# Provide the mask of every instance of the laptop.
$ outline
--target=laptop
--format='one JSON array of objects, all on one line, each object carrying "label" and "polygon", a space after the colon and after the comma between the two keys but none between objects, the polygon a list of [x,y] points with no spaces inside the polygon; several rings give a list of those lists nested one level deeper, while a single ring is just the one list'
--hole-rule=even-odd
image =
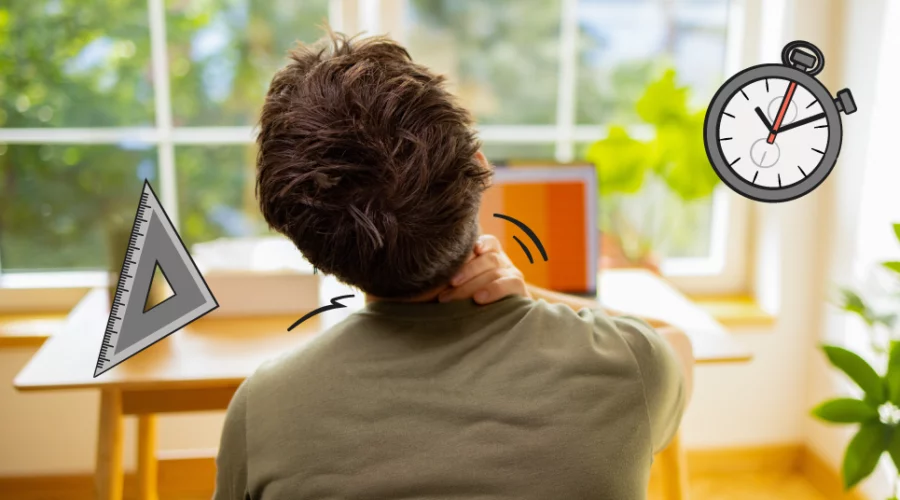
[{"label": "laptop", "polygon": [[483,195],[479,221],[482,234],[492,234],[498,238],[512,261],[522,272],[529,283],[550,290],[593,298],[597,296],[597,280],[599,249],[597,218],[597,182],[595,169],[591,166],[547,166],[510,167],[495,167],[492,185]]}]

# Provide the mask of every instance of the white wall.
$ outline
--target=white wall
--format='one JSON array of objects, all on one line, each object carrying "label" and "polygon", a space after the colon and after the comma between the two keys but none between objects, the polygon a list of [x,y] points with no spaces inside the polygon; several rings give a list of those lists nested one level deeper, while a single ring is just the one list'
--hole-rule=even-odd
[{"label": "white wall", "polygon": [[[840,47],[844,57],[839,79],[852,90],[860,111],[845,120],[844,142],[842,155],[829,190],[819,207],[823,271],[820,281],[823,288],[839,285],[856,285],[873,263],[892,255],[900,255],[900,250],[892,240],[890,222],[900,222],[900,171],[895,151],[900,130],[895,117],[900,111],[900,100],[894,92],[900,73],[894,69],[900,49],[900,2],[888,0],[847,0],[844,4],[843,21],[845,28]],[[858,391],[843,377],[828,367],[820,350],[811,347],[808,354],[810,361],[806,406],[811,406],[826,399]],[[805,438],[808,444],[835,468],[840,465],[845,447],[854,430],[852,426],[827,426],[807,416],[804,420]],[[863,327],[857,319],[841,313],[833,307],[822,305],[817,316],[817,342],[856,343],[866,335]],[[863,486],[863,491],[871,498],[888,498],[893,471],[887,461]]]}]

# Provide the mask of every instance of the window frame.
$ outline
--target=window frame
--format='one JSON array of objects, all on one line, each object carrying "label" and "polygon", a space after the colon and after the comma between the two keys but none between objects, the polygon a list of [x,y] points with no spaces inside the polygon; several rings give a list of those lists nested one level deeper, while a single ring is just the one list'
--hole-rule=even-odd
[{"label": "window frame", "polygon": [[[177,127],[173,125],[166,23],[165,0],[147,0],[155,113],[155,125],[143,127],[92,128],[0,128],[0,143],[11,145],[42,144],[113,145],[128,141],[157,147],[159,177],[158,190],[162,203],[177,229],[179,225],[175,154],[175,147],[181,145],[248,145],[254,143],[254,128],[249,126],[202,127]],[[686,292],[697,294],[732,293],[743,291],[747,283],[749,203],[721,186],[714,194],[710,256],[701,258],[668,258],[662,264],[663,274]],[[607,127],[575,124],[577,63],[578,0],[561,0],[560,57],[556,125],[487,125],[479,128],[479,136],[484,143],[539,143],[555,145],[556,161],[563,163],[574,160],[576,143],[593,141],[605,136]],[[328,0],[329,22],[334,30],[350,33],[389,33],[401,43],[405,42],[408,0]],[[760,0],[730,0],[725,74],[732,74],[754,59],[753,47],[758,46],[760,24],[758,12]],[[76,288],[97,286],[105,281],[105,272],[68,271],[4,274],[0,255],[0,289],[47,288]],[[639,125],[632,130],[636,136],[646,136],[649,130]]]}]

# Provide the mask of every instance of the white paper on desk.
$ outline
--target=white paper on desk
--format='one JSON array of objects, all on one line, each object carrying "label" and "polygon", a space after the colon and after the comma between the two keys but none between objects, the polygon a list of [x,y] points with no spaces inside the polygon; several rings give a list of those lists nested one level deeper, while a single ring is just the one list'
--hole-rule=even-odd
[{"label": "white paper on desk", "polygon": [[201,272],[214,271],[236,271],[269,272],[284,271],[308,274],[313,274],[313,267],[303,256],[291,241],[283,237],[270,237],[240,238],[223,238],[193,245],[191,253]]},{"label": "white paper on desk", "polygon": [[211,316],[237,316],[279,314],[303,314],[320,306],[319,282],[321,276],[313,273],[313,267],[288,239],[280,237],[260,237],[256,238],[220,239],[194,245],[192,249],[192,256],[219,304],[219,308],[210,313]]}]

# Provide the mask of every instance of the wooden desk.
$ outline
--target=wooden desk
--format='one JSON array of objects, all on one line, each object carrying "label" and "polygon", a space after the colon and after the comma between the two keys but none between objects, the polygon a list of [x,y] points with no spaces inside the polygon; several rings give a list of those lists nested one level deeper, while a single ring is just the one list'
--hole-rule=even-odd
[{"label": "wooden desk", "polygon": [[29,314],[0,314],[0,348],[7,347],[39,347],[49,337],[62,329],[65,324],[67,315],[58,313],[33,313]]},{"label": "wooden desk", "polygon": [[[14,384],[19,391],[61,390],[80,388],[101,389],[101,398],[96,477],[97,498],[121,500],[124,474],[123,465],[124,415],[138,415],[138,474],[142,499],[156,499],[156,413],[225,410],[237,386],[264,361],[301,345],[318,332],[334,324],[364,303],[361,294],[348,301],[348,308],[329,311],[305,322],[290,332],[285,331],[296,317],[277,317],[224,319],[204,318],[152,346],[120,365],[94,379],[93,372],[109,312],[107,291],[98,289],[88,294],[69,315],[64,329],[49,339],[16,377]],[[722,328],[666,283],[648,273],[640,271],[611,271],[602,274],[600,289],[604,304],[627,313],[651,315],[680,327],[690,334],[698,363],[746,361],[751,356]],[[667,490],[684,492],[684,471],[679,439],[675,439],[668,452],[661,455]],[[328,278],[323,278],[321,297],[326,304],[331,297],[355,292]]]}]

